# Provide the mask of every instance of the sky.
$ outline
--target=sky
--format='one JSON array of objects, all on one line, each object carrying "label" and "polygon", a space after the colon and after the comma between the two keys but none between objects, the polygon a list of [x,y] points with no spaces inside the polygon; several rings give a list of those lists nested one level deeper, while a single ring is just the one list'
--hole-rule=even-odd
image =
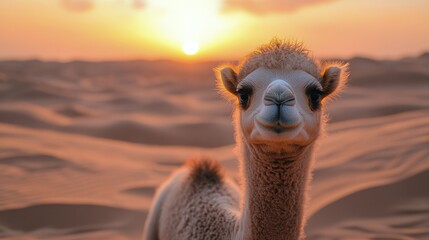
[{"label": "sky", "polygon": [[301,41],[318,57],[328,58],[332,57],[345,58],[360,56],[382,59],[392,59],[417,55],[429,50],[429,0],[253,0],[30,0],[0,0],[0,59],[5,59],[82,60],[170,59],[175,60],[191,59],[204,60],[237,60],[259,45],[268,42],[272,37],[289,38]]}]

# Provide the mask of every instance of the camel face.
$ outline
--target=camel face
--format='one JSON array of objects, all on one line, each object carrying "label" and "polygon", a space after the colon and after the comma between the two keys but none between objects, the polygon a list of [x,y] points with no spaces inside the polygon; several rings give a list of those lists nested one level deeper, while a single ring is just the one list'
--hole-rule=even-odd
[{"label": "camel face", "polygon": [[248,55],[237,66],[231,65],[222,65],[216,71],[219,88],[226,98],[234,100],[236,109],[235,114],[236,131],[241,138],[237,141],[245,140],[249,144],[262,147],[266,150],[278,152],[292,152],[301,147],[306,147],[316,140],[323,122],[322,113],[322,103],[340,91],[348,76],[348,65],[337,62],[326,62],[322,64],[311,57],[303,46],[299,44],[275,39],[270,44],[264,45]]},{"label": "camel face", "polygon": [[320,126],[321,115],[320,110],[321,91],[322,87],[319,81],[311,75],[301,70],[297,70],[289,72],[282,70],[276,70],[264,68],[258,68],[243,79],[237,86],[237,95],[239,99],[239,121],[243,135],[251,144],[258,144],[278,146],[282,148],[290,146],[304,146],[310,144],[317,138]]}]

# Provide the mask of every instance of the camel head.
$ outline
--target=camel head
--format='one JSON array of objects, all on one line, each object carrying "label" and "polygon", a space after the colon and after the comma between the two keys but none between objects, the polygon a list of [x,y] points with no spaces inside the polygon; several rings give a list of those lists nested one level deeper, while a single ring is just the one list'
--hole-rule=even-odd
[{"label": "camel head", "polygon": [[327,99],[336,94],[344,83],[347,76],[347,66],[343,64],[333,63],[322,66],[308,55],[308,51],[299,43],[293,43],[275,39],[270,44],[261,46],[258,50],[250,54],[237,66],[228,65],[218,68],[218,84],[225,94],[236,103],[236,129],[248,144],[255,146],[262,146],[277,152],[290,152],[313,143],[318,137],[323,121],[323,107]]}]

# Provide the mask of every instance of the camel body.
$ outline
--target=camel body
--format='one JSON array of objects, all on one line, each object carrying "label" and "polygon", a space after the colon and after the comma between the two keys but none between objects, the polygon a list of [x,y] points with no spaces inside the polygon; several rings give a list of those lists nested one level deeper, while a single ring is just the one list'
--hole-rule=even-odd
[{"label": "camel body", "polygon": [[299,43],[275,39],[250,54],[237,66],[225,65],[219,68],[217,72],[218,85],[224,95],[235,103],[234,118],[238,157],[240,165],[241,183],[237,184],[226,176],[218,162],[204,158],[188,160],[186,164],[175,173],[158,189],[145,226],[144,240],[197,240],[201,239],[226,240],[292,240],[304,238],[306,190],[311,178],[312,160],[316,141],[323,130],[325,118],[323,114],[325,102],[344,85],[347,78],[347,65],[339,63],[329,63],[321,64],[309,56],[309,52]]}]

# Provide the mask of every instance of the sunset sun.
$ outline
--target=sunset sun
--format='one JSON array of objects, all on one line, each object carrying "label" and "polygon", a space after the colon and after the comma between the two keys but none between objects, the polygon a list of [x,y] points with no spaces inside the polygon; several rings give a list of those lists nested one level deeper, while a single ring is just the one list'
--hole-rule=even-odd
[{"label": "sunset sun", "polygon": [[188,40],[184,42],[183,41],[182,48],[183,52],[187,55],[195,55],[199,50],[199,45],[197,41],[192,40]]},{"label": "sunset sun", "polygon": [[219,36],[229,36],[228,31],[233,24],[227,21],[226,17],[220,13],[221,11],[222,0],[208,0],[204,1],[188,0],[177,1],[171,0],[147,0],[146,7],[147,11],[145,16],[152,16],[149,21],[142,17],[142,24],[150,22],[150,26],[145,26],[145,31],[153,32],[152,37],[159,44],[161,44],[177,53],[190,56],[193,55],[204,55],[211,51],[215,45],[223,41],[216,38]]}]

